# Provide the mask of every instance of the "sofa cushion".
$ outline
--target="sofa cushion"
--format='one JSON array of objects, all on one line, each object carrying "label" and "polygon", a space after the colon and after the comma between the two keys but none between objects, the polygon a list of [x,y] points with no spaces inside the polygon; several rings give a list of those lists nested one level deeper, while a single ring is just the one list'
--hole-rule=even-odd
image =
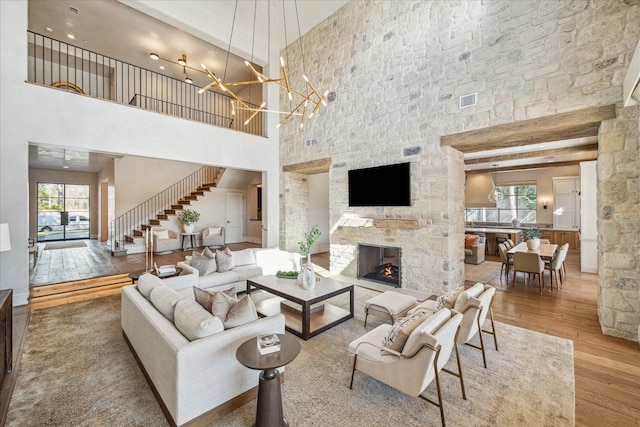
[{"label": "sofa cushion", "polygon": [[239,326],[249,323],[258,319],[256,308],[251,298],[247,294],[241,298],[232,306],[223,322],[225,329],[233,328]]},{"label": "sofa cushion", "polygon": [[165,285],[160,278],[154,275],[149,273],[145,273],[140,276],[138,280],[137,286],[138,290],[145,298],[150,299],[150,294],[152,290],[156,287],[161,286],[165,286]]},{"label": "sofa cushion", "polygon": [[182,299],[176,303],[174,313],[174,322],[176,327],[185,337],[191,341],[202,338],[224,331],[224,326],[221,320],[207,311],[199,304],[193,300],[189,299]]},{"label": "sofa cushion", "polygon": [[200,276],[198,280],[198,285],[201,289],[205,289],[219,286],[233,283],[238,281],[238,274],[233,270],[222,273],[217,272],[204,276]]},{"label": "sofa cushion", "polygon": [[484,290],[484,284],[480,283],[476,283],[475,285],[461,293],[457,298],[454,305],[453,309],[457,311],[461,312],[465,306],[469,298],[476,297],[481,294]]},{"label": "sofa cushion", "polygon": [[236,288],[234,287],[228,289],[223,291],[213,291],[201,289],[194,286],[193,291],[195,297],[195,301],[203,307],[207,312],[212,313],[212,307],[215,295],[218,292],[222,292],[231,297],[235,299],[237,296]]},{"label": "sofa cushion", "polygon": [[415,328],[424,322],[428,317],[425,312],[417,312],[412,315],[398,319],[393,325],[386,336],[383,338],[382,345],[396,351],[400,352],[404,347],[407,340]]},{"label": "sofa cushion", "polygon": [[226,272],[230,270],[234,267],[233,256],[231,251],[228,247],[221,251],[216,249],[216,259],[218,266],[217,272]]},{"label": "sofa cushion", "polygon": [[221,235],[222,233],[222,227],[209,227],[208,230],[208,234],[211,235]]},{"label": "sofa cushion", "polygon": [[466,235],[465,238],[465,249],[470,249],[474,246],[478,244],[480,237],[481,236],[473,235]]},{"label": "sofa cushion", "polygon": [[150,294],[150,299],[152,303],[160,313],[164,315],[168,320],[173,321],[174,319],[174,311],[176,303],[184,297],[174,290],[163,284],[163,286],[155,287]]},{"label": "sofa cushion", "polygon": [[162,230],[158,231],[155,231],[153,232],[156,238],[159,240],[169,239],[170,238],[168,230]]},{"label": "sofa cushion", "polygon": [[231,251],[233,259],[233,263],[235,267],[242,266],[250,264],[256,264],[256,260],[253,249],[247,247],[247,249],[236,251]]},{"label": "sofa cushion", "polygon": [[256,277],[263,275],[263,270],[259,265],[255,264],[248,264],[250,265],[237,266],[233,268],[233,272],[237,273],[238,277],[240,281]]},{"label": "sofa cushion", "polygon": [[205,276],[212,273],[216,272],[217,268],[217,263],[215,258],[210,258],[195,251],[193,251],[191,259],[191,266],[195,268],[199,271],[199,276]]}]

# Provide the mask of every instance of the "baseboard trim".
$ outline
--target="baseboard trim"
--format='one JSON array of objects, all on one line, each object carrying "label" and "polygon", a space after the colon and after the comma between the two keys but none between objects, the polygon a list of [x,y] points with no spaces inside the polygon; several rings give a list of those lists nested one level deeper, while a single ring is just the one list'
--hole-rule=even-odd
[{"label": "baseboard trim", "polygon": [[[179,427],[204,427],[212,423],[218,419],[232,412],[247,403],[257,398],[258,390],[258,385],[241,394],[187,422]],[[150,387],[164,414],[167,420],[172,427],[178,427],[147,372],[123,329],[122,333],[125,340]],[[280,382],[284,383],[284,373],[280,373]]]}]

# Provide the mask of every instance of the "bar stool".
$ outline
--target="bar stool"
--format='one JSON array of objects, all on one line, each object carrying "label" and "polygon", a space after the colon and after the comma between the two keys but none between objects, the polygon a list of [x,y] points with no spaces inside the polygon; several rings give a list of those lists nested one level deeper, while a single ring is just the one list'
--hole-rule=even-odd
[{"label": "bar stool", "polygon": [[495,250],[494,255],[498,255],[499,254],[498,245],[501,243],[505,243],[509,238],[510,237],[506,234],[495,234]]}]

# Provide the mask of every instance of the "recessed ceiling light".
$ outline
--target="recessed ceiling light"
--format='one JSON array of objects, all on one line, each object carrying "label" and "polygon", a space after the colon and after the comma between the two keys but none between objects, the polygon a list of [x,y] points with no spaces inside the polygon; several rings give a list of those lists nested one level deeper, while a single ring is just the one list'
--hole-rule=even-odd
[{"label": "recessed ceiling light", "polygon": [[74,40],[75,38],[76,37],[72,34],[67,34],[67,37],[70,39]]},{"label": "recessed ceiling light", "polygon": [[53,32],[53,29],[51,27],[47,27],[45,28],[47,32]]},{"label": "recessed ceiling light", "polygon": [[70,167],[67,165],[63,165],[64,170],[65,169],[68,169]]},{"label": "recessed ceiling light", "polygon": [[87,44],[90,42],[87,40],[83,40],[83,43]]},{"label": "recessed ceiling light", "polygon": [[165,67],[161,65],[161,66],[158,67],[162,70],[166,69],[165,68]]}]

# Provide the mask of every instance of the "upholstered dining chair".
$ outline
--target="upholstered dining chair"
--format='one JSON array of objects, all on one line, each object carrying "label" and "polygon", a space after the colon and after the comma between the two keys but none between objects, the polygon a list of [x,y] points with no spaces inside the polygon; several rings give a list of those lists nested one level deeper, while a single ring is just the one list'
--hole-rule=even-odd
[{"label": "upholstered dining chair", "polygon": [[540,240],[540,244],[550,244],[550,240],[546,239],[538,239]]},{"label": "upholstered dining chair", "polygon": [[[549,268],[550,274],[554,274],[556,279],[556,283],[559,283],[558,289],[563,283],[563,271],[564,262],[566,258],[568,250],[569,244],[567,243],[559,249],[557,254],[555,258],[549,263],[545,263]],[[559,275],[560,280],[557,279]]]},{"label": "upholstered dining chair", "polygon": [[501,270],[501,275],[499,276],[502,276],[502,271],[505,270],[505,278],[507,278],[509,273],[510,267],[513,263],[513,258],[509,258],[507,255],[507,251],[509,250],[504,243],[502,243],[498,245],[499,252],[502,263]]},{"label": "upholstered dining chair", "polygon": [[543,273],[545,268],[545,264],[537,253],[533,252],[516,252],[513,257],[513,265],[514,271],[513,286],[515,291],[517,272],[520,272],[538,275],[538,281],[541,293],[544,286],[544,278]]},{"label": "upholstered dining chair", "polygon": [[512,239],[507,239],[505,242],[507,249],[510,249],[514,247],[515,245]]},{"label": "upholstered dining chair", "polygon": [[[444,308],[420,323],[409,335],[400,352],[381,345],[383,339],[393,332],[393,325],[382,324],[349,344],[348,349],[352,372],[350,386],[352,390],[356,369],[406,394],[421,398],[439,408],[443,427],[445,426],[445,420],[439,374],[441,370],[460,378],[462,396],[466,401],[466,395],[456,340],[463,316],[456,311]],[[458,367],[457,373],[444,368],[455,348]],[[437,394],[437,401],[424,395],[427,388],[435,379]]]}]

